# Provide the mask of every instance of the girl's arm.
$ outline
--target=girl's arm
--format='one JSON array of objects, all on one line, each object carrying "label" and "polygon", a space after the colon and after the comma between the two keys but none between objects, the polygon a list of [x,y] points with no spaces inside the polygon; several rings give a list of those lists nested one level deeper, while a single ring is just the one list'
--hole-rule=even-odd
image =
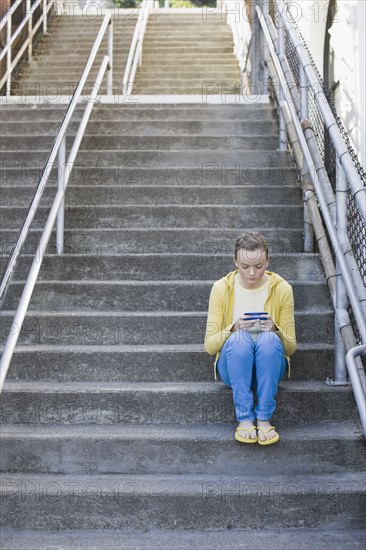
[{"label": "girl's arm", "polygon": [[209,308],[206,326],[205,343],[205,351],[211,355],[214,355],[220,351],[227,338],[232,334],[231,330],[235,323],[231,323],[225,327],[225,315],[226,303],[225,299],[218,290],[216,282],[212,288],[209,301]]}]

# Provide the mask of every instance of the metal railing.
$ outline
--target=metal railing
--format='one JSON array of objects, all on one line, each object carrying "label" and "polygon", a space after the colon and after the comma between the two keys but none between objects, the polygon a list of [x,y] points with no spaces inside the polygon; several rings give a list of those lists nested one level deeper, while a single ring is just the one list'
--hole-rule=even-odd
[{"label": "metal railing", "polygon": [[[287,149],[289,143],[301,178],[304,198],[305,212],[304,218],[305,242],[312,243],[314,231],[333,301],[335,312],[335,379],[333,383],[339,385],[347,383],[347,365],[362,423],[366,435],[365,409],[366,405],[366,379],[360,356],[366,346],[356,346],[356,339],[348,310],[350,306],[362,344],[366,344],[366,289],[349,239],[348,226],[347,195],[352,197],[357,206],[362,225],[366,223],[366,188],[341,133],[324,93],[322,85],[284,2],[280,0],[274,0],[277,8],[277,22],[272,20],[268,12],[264,13],[258,5],[256,11],[270,53],[264,59],[280,115],[280,149]],[[311,124],[307,117],[310,94],[316,103],[335,152],[336,191],[335,195]],[[285,49],[284,31],[298,57],[299,77],[297,82],[288,64]]]},{"label": "metal railing", "polygon": [[[0,81],[0,92],[6,84],[6,94],[8,97],[11,93],[12,76],[15,69],[18,65],[27,50],[28,62],[32,57],[34,39],[41,25],[43,26],[42,30],[44,34],[47,33],[48,26],[49,12],[53,6],[58,13],[61,13],[63,8],[63,0],[36,0],[32,5],[30,0],[17,0],[10,8],[0,22],[0,34],[6,27],[6,43],[3,48],[0,55],[0,64],[6,57],[6,67],[5,72]],[[21,37],[24,28],[27,30],[27,37],[13,59],[13,54],[14,46]],[[18,9],[26,12],[25,15],[15,30],[12,29],[13,25],[14,16]],[[33,21],[35,12],[39,11],[39,16],[37,20]]]},{"label": "metal railing", "polygon": [[137,66],[142,64],[142,49],[144,36],[150,12],[154,8],[155,0],[143,0],[141,6],[132,41],[124,74],[122,85],[122,89],[125,94],[129,95],[132,93]]},{"label": "metal railing", "polygon": [[56,235],[57,253],[62,255],[63,249],[64,219],[64,198],[69,179],[93,108],[106,71],[108,68],[108,87],[111,92],[112,76],[111,55],[105,55],[100,66],[97,77],[94,84],[68,157],[66,161],[66,132],[97,54],[107,29],[109,30],[108,50],[112,51],[113,38],[112,29],[112,15],[110,11],[105,15],[100,29],[78,84],[72,97],[64,118],[55,140],[25,222],[12,253],[0,287],[0,297],[3,296],[15,267],[33,219],[36,212],[56,158],[58,156],[58,189],[52,205],[19,302],[14,319],[5,344],[0,363],[0,391],[1,391],[29,304],[53,228],[57,221]]}]

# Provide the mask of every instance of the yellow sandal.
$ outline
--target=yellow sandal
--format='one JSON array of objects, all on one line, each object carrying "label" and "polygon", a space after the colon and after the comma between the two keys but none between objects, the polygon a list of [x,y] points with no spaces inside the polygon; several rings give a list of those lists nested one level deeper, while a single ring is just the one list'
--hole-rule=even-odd
[{"label": "yellow sandal", "polygon": [[[267,440],[269,439],[261,440],[259,437],[257,438],[259,446],[260,445],[264,445],[262,446],[273,444],[279,441],[280,437],[278,433],[276,431],[276,434],[274,438]],[[257,431],[261,431],[262,433],[266,434],[271,430],[275,430],[275,426],[271,426],[267,429],[261,428],[262,427],[257,427]]]},{"label": "yellow sandal", "polygon": [[258,438],[243,437],[237,432],[241,431],[245,431],[249,434],[251,434],[253,430],[256,430],[256,427],[253,425],[252,427],[247,429],[242,426],[238,426],[235,433],[235,440],[236,440],[242,443],[249,443],[247,444],[256,443],[258,439]]}]

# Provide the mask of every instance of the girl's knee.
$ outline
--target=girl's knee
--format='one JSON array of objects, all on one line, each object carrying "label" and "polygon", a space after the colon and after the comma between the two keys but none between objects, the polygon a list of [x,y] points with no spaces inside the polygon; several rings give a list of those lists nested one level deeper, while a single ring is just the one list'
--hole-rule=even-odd
[{"label": "girl's knee", "polygon": [[233,333],[229,338],[227,342],[227,347],[231,352],[238,353],[242,355],[246,355],[250,351],[253,349],[253,340],[250,334],[245,331],[241,330]]}]

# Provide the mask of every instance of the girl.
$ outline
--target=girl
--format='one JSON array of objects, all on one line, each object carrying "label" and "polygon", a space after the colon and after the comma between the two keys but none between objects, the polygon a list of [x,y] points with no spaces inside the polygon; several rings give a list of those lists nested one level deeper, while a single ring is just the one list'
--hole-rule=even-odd
[{"label": "girl", "polygon": [[[234,262],[237,269],[214,283],[210,297],[205,339],[205,349],[211,356],[216,354],[215,367],[215,380],[218,373],[222,381],[232,389],[236,416],[239,423],[234,438],[243,443],[258,443],[263,446],[275,443],[279,440],[279,435],[269,421],[275,410],[275,397],[279,383],[289,366],[289,357],[296,349],[293,294],[292,288],[284,279],[274,272],[266,271],[269,263],[268,244],[264,236],[259,233],[248,232],[236,237]],[[258,316],[244,315],[253,312],[266,312],[267,315]],[[255,408],[252,389],[256,389],[257,401]]]}]

